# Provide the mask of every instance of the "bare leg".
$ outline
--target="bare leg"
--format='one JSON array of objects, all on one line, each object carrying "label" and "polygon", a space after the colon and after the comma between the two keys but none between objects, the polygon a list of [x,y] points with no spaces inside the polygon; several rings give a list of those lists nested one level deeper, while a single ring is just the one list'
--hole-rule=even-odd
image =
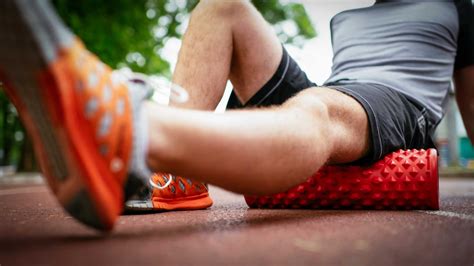
[{"label": "bare leg", "polygon": [[269,80],[276,70],[281,59],[282,53],[281,45],[270,27],[249,1],[208,1],[201,1],[193,12],[188,29],[183,38],[183,43],[173,78],[174,82],[187,89],[190,94],[190,99],[187,103],[175,106],[197,109],[214,110],[222,96],[227,80],[230,79],[238,96],[245,102],[252,96]]},{"label": "bare leg", "polygon": [[[150,119],[150,136],[148,164],[154,171],[169,172],[217,185],[236,192],[252,194],[265,194],[285,190],[303,181],[328,161],[333,163],[354,161],[364,155],[369,148],[367,119],[363,108],[351,97],[330,89],[305,90],[282,106],[266,109],[234,111],[225,114],[160,107],[151,104],[147,107]],[[246,102],[274,73],[281,59],[282,51],[279,42],[260,15],[247,1],[202,1],[193,13],[189,27],[186,33],[173,80],[190,91],[191,101],[179,107],[213,110],[222,96],[227,79],[231,80],[241,101]]]},{"label": "bare leg", "polygon": [[235,192],[251,194],[267,194],[285,190],[303,181],[327,162],[334,163],[350,162],[359,158],[366,154],[370,144],[367,117],[361,105],[352,98],[340,92],[331,89],[317,88],[303,91],[279,107],[253,110],[232,111],[224,114],[215,114],[210,112],[161,107],[151,104],[147,106],[151,125],[148,164],[153,170],[169,172],[217,185]]}]

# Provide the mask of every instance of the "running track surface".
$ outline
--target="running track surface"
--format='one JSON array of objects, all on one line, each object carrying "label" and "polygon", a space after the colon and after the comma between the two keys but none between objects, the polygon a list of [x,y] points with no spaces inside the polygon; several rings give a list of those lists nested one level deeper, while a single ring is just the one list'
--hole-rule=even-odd
[{"label": "running track surface", "polygon": [[65,214],[44,185],[0,185],[0,266],[41,264],[52,265],[235,265],[461,265],[474,266],[474,179],[441,179],[440,185],[441,199],[441,210],[433,212],[413,211],[322,211],[300,210],[258,210],[248,209],[242,197],[216,188],[211,188],[211,194],[216,203],[209,210],[172,212],[122,216],[113,232],[105,235],[84,227]]}]

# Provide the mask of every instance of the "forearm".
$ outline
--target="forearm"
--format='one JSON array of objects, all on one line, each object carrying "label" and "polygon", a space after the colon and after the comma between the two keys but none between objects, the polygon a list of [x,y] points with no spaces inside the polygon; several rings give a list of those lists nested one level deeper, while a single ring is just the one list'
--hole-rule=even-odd
[{"label": "forearm", "polygon": [[471,66],[457,71],[455,72],[454,79],[456,87],[456,98],[465,127],[469,138],[474,145],[474,66]]},{"label": "forearm", "polygon": [[[461,113],[465,128],[466,128],[467,134],[473,145],[474,145],[474,98],[463,98],[463,96],[459,94],[457,94],[456,99],[457,97],[457,102]],[[474,88],[471,89],[474,90]]]}]

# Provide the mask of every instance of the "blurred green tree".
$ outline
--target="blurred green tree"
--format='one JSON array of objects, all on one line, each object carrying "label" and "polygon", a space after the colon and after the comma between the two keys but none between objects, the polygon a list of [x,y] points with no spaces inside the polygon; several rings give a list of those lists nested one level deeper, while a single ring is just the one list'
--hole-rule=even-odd
[{"label": "blurred green tree", "polygon": [[[180,38],[184,31],[190,11],[194,8],[198,1],[194,0],[138,0],[134,1],[126,0],[116,0],[112,2],[105,0],[83,0],[79,1],[61,0],[53,0],[58,12],[75,33],[79,35],[89,49],[100,56],[104,62],[114,67],[127,66],[134,71],[150,74],[157,74],[170,76],[171,72],[169,64],[161,55],[160,51],[171,37]],[[289,3],[283,4],[278,0],[257,0],[252,2],[268,21],[275,26],[275,30],[282,40],[287,43],[301,44],[304,39],[315,37],[316,33],[304,8],[301,4]],[[295,29],[290,32],[282,25]]]},{"label": "blurred green tree", "polygon": [[[82,39],[89,50],[98,55],[106,63],[114,68],[126,66],[137,72],[149,74],[159,74],[167,77],[171,76],[170,64],[162,55],[161,51],[170,38],[180,38],[184,32],[190,12],[197,4],[197,0],[103,0],[83,0],[79,1],[63,0],[52,0],[57,11],[74,33]],[[253,3],[269,23],[273,25],[276,33],[283,43],[289,43],[299,46],[303,44],[305,40],[317,36],[304,7],[300,4],[277,0],[254,0]],[[35,167],[31,145],[24,135],[24,130],[19,121],[16,111],[4,94],[0,92],[0,165],[18,165],[19,170],[29,171]]]}]

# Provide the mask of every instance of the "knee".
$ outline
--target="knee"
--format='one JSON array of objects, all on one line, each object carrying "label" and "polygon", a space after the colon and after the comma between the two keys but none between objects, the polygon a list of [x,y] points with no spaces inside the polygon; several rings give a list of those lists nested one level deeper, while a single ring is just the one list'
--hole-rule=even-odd
[{"label": "knee", "polygon": [[321,122],[329,122],[330,118],[329,111],[330,107],[328,103],[316,90],[312,89],[306,89],[288,100],[284,103],[284,107],[296,110],[301,113],[308,116],[311,119],[317,120]]},{"label": "knee", "polygon": [[[334,131],[339,129],[336,123],[331,116],[331,103],[329,102],[315,90],[311,89],[307,89],[299,93],[283,104],[283,108],[288,109],[290,113],[292,113],[295,121],[299,121],[295,126],[301,131],[306,133],[302,135],[306,137],[304,140],[307,145],[315,145],[315,150],[321,153],[330,152],[334,144]],[[315,155],[315,158],[318,157],[321,155]]]},{"label": "knee", "polygon": [[242,13],[247,11],[252,8],[254,8],[250,1],[248,0],[223,1],[223,0],[201,0],[197,6],[194,12],[204,12],[208,16],[212,15],[220,17],[225,19],[238,18]]}]

